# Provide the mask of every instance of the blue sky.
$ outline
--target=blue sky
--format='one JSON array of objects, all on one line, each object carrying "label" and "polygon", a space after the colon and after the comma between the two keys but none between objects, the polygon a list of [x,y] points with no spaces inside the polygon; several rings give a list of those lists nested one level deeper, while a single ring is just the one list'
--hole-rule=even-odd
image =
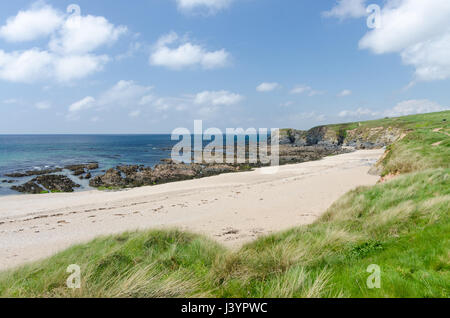
[{"label": "blue sky", "polygon": [[[89,1],[17,1],[0,2],[0,133],[166,133],[178,127],[192,128],[194,119],[204,119],[204,127],[281,127],[307,128],[326,123],[352,121],[448,109],[450,102],[450,7],[445,0],[429,0],[425,9],[421,0],[370,1],[360,0],[282,0],[164,0],[114,1],[99,0]],[[382,24],[379,29],[370,29],[366,22],[368,14],[365,9],[369,4],[379,4]],[[75,2],[80,10],[67,13],[67,7]],[[424,23],[431,18],[434,23]]]}]

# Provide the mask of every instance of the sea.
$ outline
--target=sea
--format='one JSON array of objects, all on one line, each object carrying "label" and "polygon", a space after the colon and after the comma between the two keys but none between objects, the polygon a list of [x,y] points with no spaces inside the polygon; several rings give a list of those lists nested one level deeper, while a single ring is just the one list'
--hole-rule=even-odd
[{"label": "sea", "polygon": [[[68,165],[95,162],[99,163],[99,168],[91,172],[93,176],[101,174],[106,170],[121,165],[141,165],[153,167],[164,159],[170,158],[173,147],[179,140],[171,140],[171,134],[153,134],[151,135],[0,135],[0,196],[20,193],[10,189],[13,185],[19,185],[29,181],[35,177],[11,178],[5,176],[5,174],[35,170],[45,170],[55,168],[63,168]],[[72,175],[70,171],[64,170],[59,174],[63,174],[82,186],[74,191],[83,191],[92,189],[89,185],[89,180],[82,180]],[[268,136],[260,136],[257,140],[266,140]],[[207,145],[210,141],[203,140],[203,146]],[[227,136],[223,136],[225,142]],[[236,142],[240,144],[236,137]]]},{"label": "sea", "polygon": [[[20,194],[10,189],[11,186],[29,181],[34,177],[19,178],[18,182],[10,184],[1,181],[15,180],[4,176],[6,174],[31,170],[41,170],[53,168],[62,168],[67,165],[94,162],[99,162],[99,169],[93,171],[93,175],[99,174],[103,171],[118,165],[143,165],[152,167],[157,164],[163,159],[170,158],[172,147],[179,141],[171,141],[171,135],[0,135],[0,195]],[[70,175],[69,171],[61,172],[82,186],[77,191],[89,189],[88,181],[79,179]]]}]

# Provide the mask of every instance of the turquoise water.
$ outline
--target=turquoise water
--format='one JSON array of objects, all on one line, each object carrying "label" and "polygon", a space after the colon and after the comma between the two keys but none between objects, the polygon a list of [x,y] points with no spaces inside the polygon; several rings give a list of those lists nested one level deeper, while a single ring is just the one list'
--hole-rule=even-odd
[{"label": "turquoise water", "polygon": [[[161,159],[170,157],[171,149],[176,142],[171,140],[171,135],[0,135],[0,195],[18,194],[8,188],[13,184],[3,184],[1,180],[12,180],[3,175],[10,173],[31,170],[38,170],[65,166],[71,164],[78,164],[90,162],[98,162],[100,166],[94,174],[99,174],[103,170],[123,164],[140,164],[148,166],[153,166],[159,163]],[[81,182],[77,177],[76,182],[82,184],[81,191],[87,187],[87,182]],[[20,184],[32,178],[20,178]]]}]

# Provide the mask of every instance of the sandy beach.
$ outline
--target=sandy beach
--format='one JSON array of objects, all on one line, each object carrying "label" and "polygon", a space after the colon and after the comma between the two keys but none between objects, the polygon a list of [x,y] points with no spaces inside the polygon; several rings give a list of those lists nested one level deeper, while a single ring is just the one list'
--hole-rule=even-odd
[{"label": "sandy beach", "polygon": [[0,197],[0,271],[49,256],[74,244],[85,242],[99,236],[129,231],[156,228],[178,228],[204,234],[234,249],[262,235],[314,222],[339,197],[358,186],[375,184],[379,177],[368,174],[369,168],[385,153],[383,149],[360,151],[326,158],[322,160],[279,167],[277,173],[265,174],[264,168],[249,172],[226,174],[207,178],[112,192],[89,191],[66,194],[19,195]]}]

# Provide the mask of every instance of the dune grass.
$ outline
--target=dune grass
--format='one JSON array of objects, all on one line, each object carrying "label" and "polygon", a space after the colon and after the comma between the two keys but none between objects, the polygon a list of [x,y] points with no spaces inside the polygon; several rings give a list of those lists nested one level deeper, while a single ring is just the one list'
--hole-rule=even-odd
[{"label": "dune grass", "polygon": [[[8,271],[0,273],[0,297],[283,297],[450,297],[450,179],[448,126],[442,125],[442,113],[400,119],[411,131],[405,138],[389,147],[387,156],[381,162],[385,174],[401,174],[396,179],[370,187],[360,187],[343,196],[315,223],[261,238],[233,252],[204,237],[175,230],[138,232],[100,238],[89,243],[73,247],[46,260]],[[66,267],[71,264],[78,264],[81,268],[81,289],[72,290],[66,287]],[[375,263],[381,269],[381,288],[368,289],[366,281],[370,274],[366,268]]]}]

